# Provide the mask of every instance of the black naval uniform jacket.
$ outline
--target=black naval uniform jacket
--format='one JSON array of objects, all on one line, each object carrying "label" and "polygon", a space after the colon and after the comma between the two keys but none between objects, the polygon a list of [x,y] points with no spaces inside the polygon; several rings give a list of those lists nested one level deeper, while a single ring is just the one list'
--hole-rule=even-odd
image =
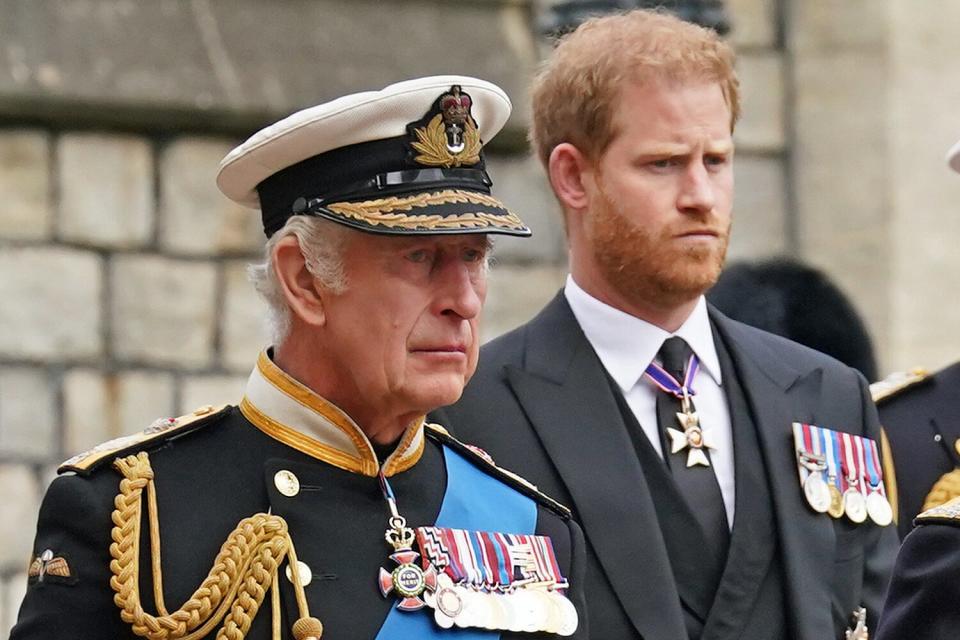
[{"label": "black naval uniform jacket", "polygon": [[[878,439],[877,414],[861,375],[829,357],[776,336],[733,321],[711,308],[709,312],[721,359],[725,394],[736,380],[742,391],[739,403],[731,403],[736,478],[735,517],[727,559],[715,597],[698,583],[697,544],[677,544],[677,539],[690,536],[696,522],[657,458],[643,457],[621,408],[622,401],[561,293],[531,321],[481,348],[480,367],[458,403],[435,414],[454,434],[483,446],[499,463],[514,468],[545,491],[570,505],[587,538],[586,596],[592,636],[605,639],[677,640],[683,638],[715,638],[823,640],[843,638],[854,608],[865,606],[872,626],[881,606],[897,548],[894,527],[859,524],[815,512],[805,503],[799,479],[790,425],[796,420]],[[750,444],[757,455],[743,455]]]},{"label": "black naval uniform jacket", "polygon": [[[42,580],[31,578],[11,640],[57,639],[116,640],[136,638],[129,625],[122,622],[111,585],[111,515],[121,476],[109,464],[118,456],[147,450],[154,471],[160,524],[165,602],[170,612],[180,607],[206,577],[223,542],[241,519],[267,510],[286,519],[299,561],[308,564],[313,578],[304,589],[311,614],[324,624],[323,639],[373,639],[397,598],[381,596],[377,572],[394,568],[384,536],[390,514],[376,476],[378,465],[368,441],[347,415],[286,376],[262,353],[241,403],[183,423],[133,446],[108,447],[101,461],[82,470],[83,462],[71,461],[78,473],[61,475],[50,485],[41,508],[34,550],[38,558],[63,558],[69,567],[69,576],[45,575]],[[425,429],[422,420],[412,425],[384,465],[400,511],[411,528],[435,523],[447,483],[442,443],[459,445],[433,429]],[[537,500],[536,533],[551,537],[561,570],[572,586],[568,593],[582,617],[576,637],[587,638],[582,591],[584,544],[579,528],[531,490],[515,485]],[[140,589],[146,611],[156,614],[152,593],[148,539],[145,532],[141,540]],[[291,638],[290,627],[299,616],[290,579],[280,576],[284,638]],[[268,592],[247,638],[271,638],[271,604]],[[275,477],[281,471],[292,473],[300,483],[296,495],[284,495]],[[509,483],[510,479],[476,454],[470,461]],[[554,637],[550,635],[502,632],[502,638]],[[431,608],[403,614],[432,616]],[[468,449],[459,447],[464,457],[472,456]]]},{"label": "black naval uniform jacket", "polygon": [[947,503],[928,510],[916,518],[916,526],[904,540],[897,558],[893,576],[875,640],[950,640],[960,636],[960,497]]},{"label": "black naval uniform jacket", "polygon": [[[918,376],[917,382],[877,400],[880,420],[889,440],[897,480],[899,517],[898,530],[902,539],[911,531],[915,517],[921,512],[928,495],[942,476],[960,467],[960,363],[956,363],[930,376]],[[952,497],[948,492],[944,499]]]}]

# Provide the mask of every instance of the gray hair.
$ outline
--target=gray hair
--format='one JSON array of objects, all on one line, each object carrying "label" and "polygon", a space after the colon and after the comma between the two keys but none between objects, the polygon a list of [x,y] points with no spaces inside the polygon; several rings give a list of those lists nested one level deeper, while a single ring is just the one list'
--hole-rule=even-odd
[{"label": "gray hair", "polygon": [[288,336],[291,326],[291,313],[272,263],[272,252],[281,239],[292,235],[296,237],[308,271],[327,289],[336,294],[343,292],[348,285],[344,267],[343,252],[349,230],[341,225],[325,219],[311,216],[295,215],[289,218],[284,226],[269,239],[265,247],[264,259],[260,262],[249,265],[247,271],[249,279],[268,305],[267,328],[272,345],[280,345]]}]

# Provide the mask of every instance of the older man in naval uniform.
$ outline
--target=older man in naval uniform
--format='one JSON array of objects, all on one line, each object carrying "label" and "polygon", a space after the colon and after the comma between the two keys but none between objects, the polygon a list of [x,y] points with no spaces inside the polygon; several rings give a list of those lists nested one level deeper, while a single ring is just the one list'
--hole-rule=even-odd
[{"label": "older man in naval uniform", "polygon": [[530,235],[522,221],[491,195],[481,147],[504,125],[511,107],[507,96],[493,84],[467,77],[447,76],[408,81],[305,109],[257,133],[223,159],[217,183],[230,199],[261,210],[267,238],[266,259],[251,274],[272,308],[275,344],[261,353],[239,404],[159,421],[141,434],[103,445],[65,462],[42,503],[27,592],[12,639],[237,638],[402,638],[587,637],[582,601],[583,541],[567,510],[423,419],[428,411],[456,400],[475,367],[478,349],[477,325],[486,290],[488,234]]},{"label": "older man in naval uniform", "polygon": [[[484,347],[477,373],[454,408],[442,412],[452,433],[481,445],[500,463],[517,469],[543,490],[569,502],[588,539],[587,602],[592,633],[598,638],[660,640],[732,638],[819,640],[863,637],[879,612],[897,543],[874,449],[881,429],[864,380],[855,370],[810,349],[732,321],[708,306],[703,295],[719,275],[728,243],[733,199],[733,129],[740,108],[732,51],[714,33],[662,13],[637,11],[589,20],[559,42],[534,83],[531,138],[564,214],[571,273],[563,290],[532,321]],[[851,456],[834,456],[834,445]]]}]

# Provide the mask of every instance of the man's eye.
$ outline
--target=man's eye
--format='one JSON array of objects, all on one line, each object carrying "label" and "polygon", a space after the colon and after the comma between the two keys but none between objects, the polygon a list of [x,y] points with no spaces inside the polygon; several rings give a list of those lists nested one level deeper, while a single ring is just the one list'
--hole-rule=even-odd
[{"label": "man's eye", "polygon": [[727,155],[710,155],[705,158],[706,164],[710,165],[719,166],[727,163],[728,159]]},{"label": "man's eye", "polygon": [[463,253],[463,259],[468,262],[478,262],[483,260],[485,256],[485,251],[478,249],[466,249]]},{"label": "man's eye", "polygon": [[430,252],[424,249],[413,251],[407,254],[407,259],[412,262],[417,263],[424,263],[428,261],[430,257]]}]

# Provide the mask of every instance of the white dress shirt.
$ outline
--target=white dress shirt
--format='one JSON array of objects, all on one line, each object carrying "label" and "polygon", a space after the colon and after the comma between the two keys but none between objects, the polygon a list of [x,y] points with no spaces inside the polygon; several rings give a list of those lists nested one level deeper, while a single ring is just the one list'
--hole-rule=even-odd
[{"label": "white dress shirt", "polygon": [[704,436],[712,441],[716,449],[710,450],[711,463],[717,478],[730,527],[734,521],[735,490],[733,442],[729,410],[723,390],[719,360],[708,316],[705,298],[701,296],[692,313],[674,334],[599,301],[580,288],[572,277],[568,276],[564,293],[575,317],[606,370],[619,387],[651,445],[663,457],[656,415],[656,393],[662,393],[643,373],[654,360],[664,341],[674,335],[683,338],[700,360],[701,368],[693,384],[696,394],[694,402]]}]

